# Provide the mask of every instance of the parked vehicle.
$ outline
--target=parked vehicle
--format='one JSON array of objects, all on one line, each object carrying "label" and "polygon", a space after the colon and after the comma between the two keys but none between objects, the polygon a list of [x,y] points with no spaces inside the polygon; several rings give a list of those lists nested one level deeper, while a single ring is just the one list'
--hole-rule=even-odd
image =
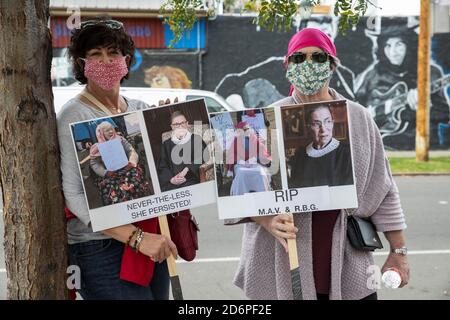
[{"label": "parked vehicle", "polygon": [[[126,97],[134,99],[139,99],[150,105],[159,105],[159,100],[166,100],[168,97],[172,102],[177,96],[179,102],[201,98],[204,98],[209,113],[228,111],[235,111],[239,109],[234,108],[227,103],[223,97],[211,91],[188,89],[174,89],[139,87],[121,87],[121,94]],[[83,90],[84,86],[69,86],[65,87],[53,87],[54,102],[55,112],[58,113],[62,106],[71,98],[75,96]]]}]

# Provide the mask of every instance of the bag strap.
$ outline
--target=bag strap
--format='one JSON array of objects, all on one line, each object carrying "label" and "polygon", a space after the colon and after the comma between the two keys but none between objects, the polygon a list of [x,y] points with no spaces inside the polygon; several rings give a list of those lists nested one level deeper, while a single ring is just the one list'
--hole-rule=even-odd
[{"label": "bag strap", "polygon": [[80,91],[80,95],[84,97],[92,103],[97,107],[108,115],[113,115],[113,114],[108,108],[85,89],[81,92]]}]

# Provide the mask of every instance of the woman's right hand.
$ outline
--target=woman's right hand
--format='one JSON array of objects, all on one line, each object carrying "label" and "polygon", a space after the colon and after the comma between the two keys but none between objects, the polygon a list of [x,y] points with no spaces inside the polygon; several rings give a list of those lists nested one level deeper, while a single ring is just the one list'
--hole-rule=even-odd
[{"label": "woman's right hand", "polygon": [[149,257],[156,262],[161,262],[168,258],[172,254],[176,258],[178,253],[176,246],[170,239],[163,235],[150,233],[144,233],[144,236],[139,247],[139,251],[143,254]]},{"label": "woman's right hand", "polygon": [[252,217],[251,219],[259,224],[275,237],[283,246],[286,252],[288,252],[288,248],[287,239],[296,239],[296,233],[298,232],[298,228],[294,226],[293,221],[293,216],[289,214],[278,214],[280,215],[268,216],[264,216]]},{"label": "woman's right hand", "polygon": [[186,182],[186,178],[182,177],[178,175],[177,175],[173,177],[172,177],[170,181],[171,184],[175,185],[179,185],[185,182]]}]

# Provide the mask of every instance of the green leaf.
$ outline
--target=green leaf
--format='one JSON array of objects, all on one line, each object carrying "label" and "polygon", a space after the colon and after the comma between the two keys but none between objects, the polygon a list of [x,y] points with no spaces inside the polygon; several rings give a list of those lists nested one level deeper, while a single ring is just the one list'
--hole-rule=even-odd
[{"label": "green leaf", "polygon": [[[259,8],[258,15],[252,22],[258,25],[265,30],[286,32],[291,30],[294,18],[300,11],[300,4],[307,6],[314,6],[320,4],[321,0],[307,0],[303,2],[299,0],[248,0],[244,6],[244,10],[254,12],[255,8]],[[171,41],[170,46],[176,44],[181,38],[185,30],[191,30],[197,18],[196,13],[197,10],[205,10],[204,3],[200,0],[166,0],[161,9],[160,12],[165,15],[164,23],[168,24],[174,35],[174,39]],[[345,30],[357,24],[360,18],[367,10],[369,4],[373,5],[370,0],[337,0],[333,10],[334,15],[340,17],[338,27],[341,34],[345,34]],[[208,9],[208,12],[213,12],[213,9]],[[218,0],[212,0],[213,3]]]}]

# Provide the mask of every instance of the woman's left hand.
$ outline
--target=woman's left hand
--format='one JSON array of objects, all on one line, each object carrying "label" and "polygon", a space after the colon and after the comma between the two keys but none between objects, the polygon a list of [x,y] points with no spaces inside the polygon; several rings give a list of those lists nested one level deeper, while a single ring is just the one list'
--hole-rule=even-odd
[{"label": "woman's left hand", "polygon": [[390,268],[396,269],[400,274],[402,281],[399,288],[403,287],[408,284],[409,280],[409,272],[410,274],[409,264],[406,256],[394,253],[390,253],[385,263],[382,268],[381,272],[383,273],[389,269]]},{"label": "woman's left hand", "polygon": [[[159,100],[159,106],[161,106],[171,104],[170,98],[168,98],[164,101],[165,100]],[[178,103],[178,97],[174,97],[176,98],[173,101],[173,103]]]}]

